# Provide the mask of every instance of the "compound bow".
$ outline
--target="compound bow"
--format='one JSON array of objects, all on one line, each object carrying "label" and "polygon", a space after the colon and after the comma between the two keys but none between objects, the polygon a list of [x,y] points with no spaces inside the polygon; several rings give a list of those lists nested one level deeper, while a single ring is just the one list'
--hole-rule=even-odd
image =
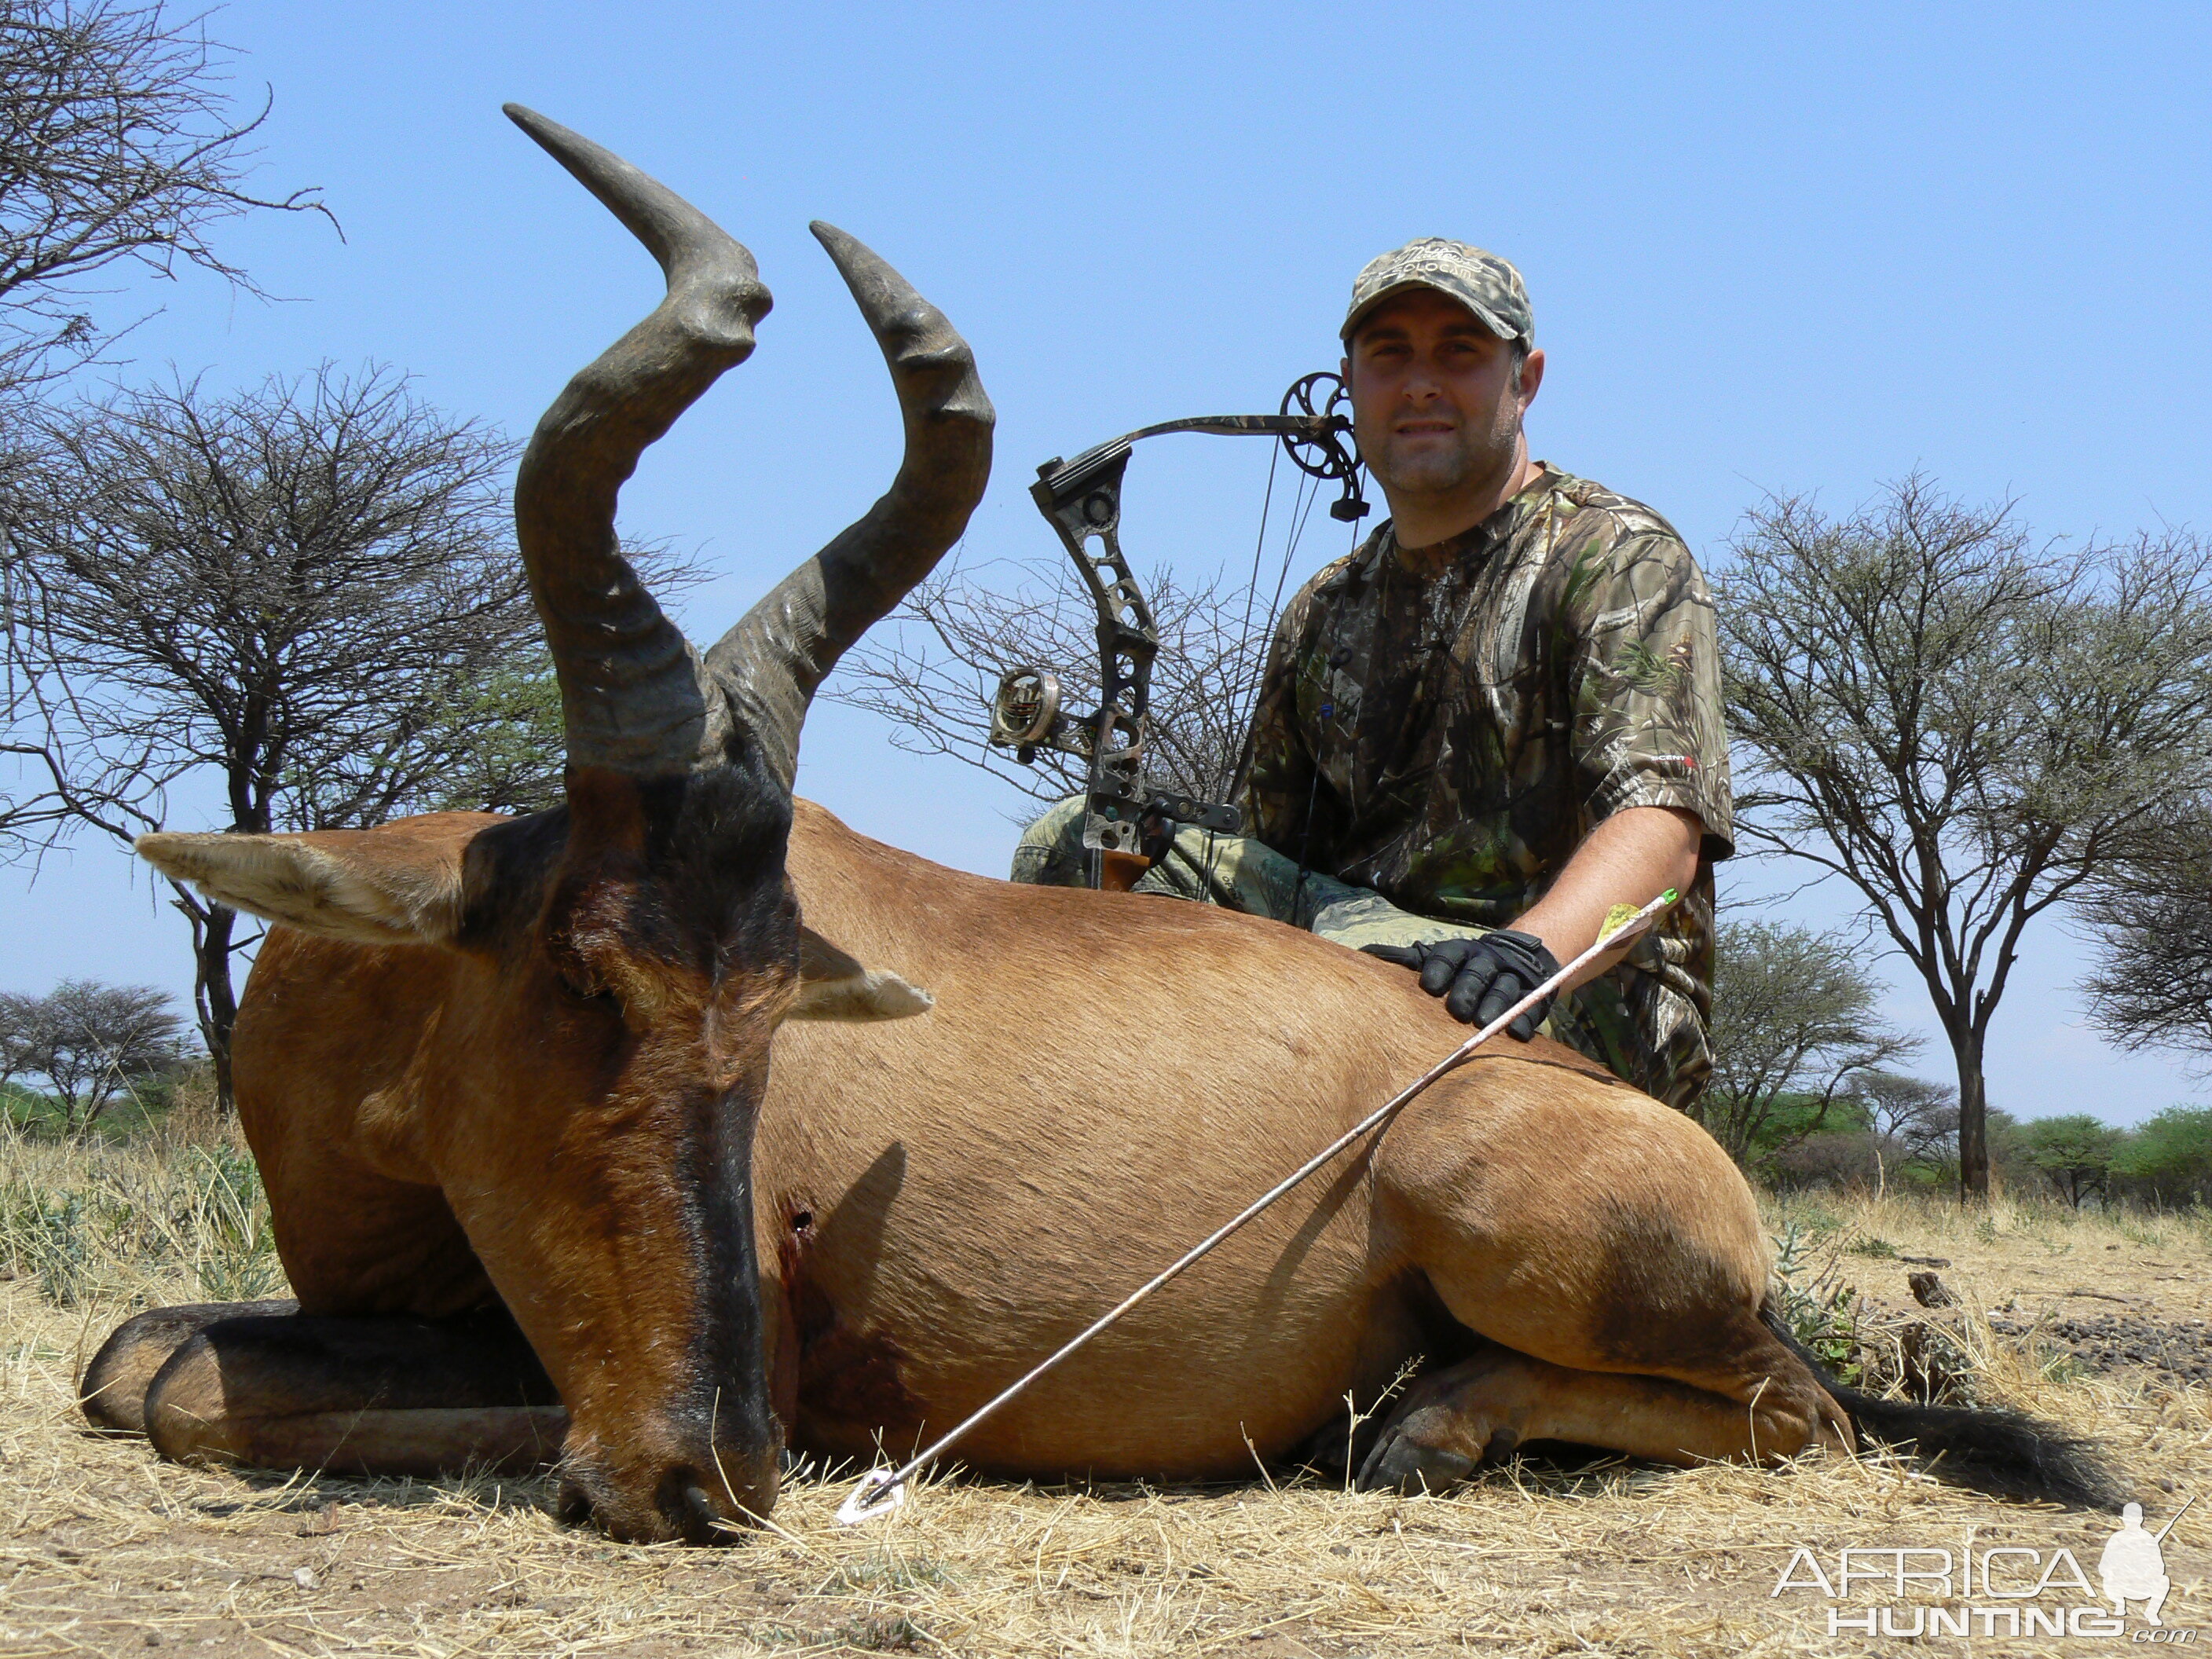
[{"label": "compound bow", "polygon": [[[1041,748],[1075,755],[1088,763],[1083,845],[1097,854],[1144,855],[1182,823],[1235,834],[1242,826],[1236,806],[1149,789],[1145,776],[1151,670],[1158,646],[1155,618],[1118,544],[1121,483],[1134,441],[1182,432],[1275,437],[1300,471],[1340,489],[1328,513],[1340,522],[1352,523],[1370,511],[1360,491],[1357,449],[1348,446],[1347,391],[1338,376],[1322,371],[1303,377],[1288,390],[1277,415],[1201,416],[1148,426],[1094,447],[1067,461],[1056,458],[1041,465],[1030,494],[1074,561],[1097,606],[1101,695],[1097,713],[1080,718],[1062,711],[1059,678],[1043,665],[1019,665],[1003,674],[994,702],[990,739],[1030,765]],[[1103,857],[1089,860],[1090,885],[1101,885]]]}]

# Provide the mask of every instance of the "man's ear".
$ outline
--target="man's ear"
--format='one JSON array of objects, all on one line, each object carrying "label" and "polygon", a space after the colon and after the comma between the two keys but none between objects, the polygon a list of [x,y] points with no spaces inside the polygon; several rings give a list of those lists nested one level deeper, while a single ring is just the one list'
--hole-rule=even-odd
[{"label": "man's ear", "polygon": [[905,1018],[927,1012],[934,1004],[933,995],[888,972],[866,969],[860,963],[807,927],[800,927],[800,994],[787,1018],[869,1022]]},{"label": "man's ear", "polygon": [[451,825],[428,819],[378,831],[339,830],[280,835],[152,833],[137,838],[135,850],[165,875],[190,884],[215,902],[318,935],[364,944],[444,945],[458,933],[461,908],[462,852],[469,836],[483,827],[480,820],[456,814]]},{"label": "man's ear", "polygon": [[1536,397],[1544,376],[1546,360],[1544,353],[1540,349],[1530,349],[1520,366],[1518,388],[1520,405],[1524,414]]}]

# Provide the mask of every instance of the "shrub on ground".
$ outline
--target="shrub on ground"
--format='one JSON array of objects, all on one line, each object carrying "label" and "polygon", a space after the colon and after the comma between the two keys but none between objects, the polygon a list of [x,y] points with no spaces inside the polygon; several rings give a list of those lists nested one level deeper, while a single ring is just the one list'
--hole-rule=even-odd
[{"label": "shrub on ground", "polygon": [[0,1269],[37,1284],[46,1301],[69,1308],[93,1300],[143,1304],[158,1294],[168,1300],[248,1300],[282,1293],[284,1280],[274,1249],[267,1200],[252,1158],[228,1135],[199,1144],[71,1145],[37,1140],[18,1130],[0,1134]]}]

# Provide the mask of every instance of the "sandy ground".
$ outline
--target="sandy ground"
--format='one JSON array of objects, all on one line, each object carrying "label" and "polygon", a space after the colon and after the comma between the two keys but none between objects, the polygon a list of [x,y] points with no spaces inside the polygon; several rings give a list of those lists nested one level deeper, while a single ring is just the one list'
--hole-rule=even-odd
[{"label": "sandy ground", "polygon": [[[1310,1476],[1221,1488],[1045,1490],[970,1480],[935,1485],[887,1523],[841,1532],[830,1516],[850,1482],[803,1474],[787,1487],[771,1532],[726,1551],[618,1546],[554,1521],[544,1482],[367,1482],[185,1469],[156,1462],[144,1445],[84,1433],[71,1407],[74,1373],[118,1316],[149,1298],[185,1299],[183,1277],[57,1309],[28,1276],[0,1287],[0,1656],[127,1654],[173,1647],[198,1655],[793,1655],[881,1650],[969,1654],[1521,1655],[2084,1651],[2212,1625],[2204,1590],[2212,1513],[2192,1510],[2164,1542],[2172,1594],[2158,1632],[2131,1607],[2123,1635],[2005,1634],[2005,1608],[2083,1607],[2058,1550],[2093,1583],[2113,1518],[1998,1500],[1948,1486],[1889,1455],[1765,1470],[1516,1463],[1445,1499],[1350,1496]],[[1947,1319],[1976,1364],[1972,1386],[2098,1436],[2131,1478],[2154,1528],[2212,1483],[2212,1392],[2189,1373],[2203,1355],[2209,1236],[2198,1221],[2073,1218],[2039,1206],[2002,1206],[1980,1223],[1942,1203],[1824,1200],[1778,1207],[1773,1224],[1802,1243],[1796,1281],[1823,1297],[1859,1291],[1870,1350],[1919,1319]],[[2033,1550],[1998,1559],[1994,1595],[1863,1583],[1847,1602],[1826,1598],[1802,1565],[1774,1592],[1800,1546],[1832,1580],[1842,1549]],[[1903,1632],[1932,1607],[1969,1619],[1972,1641],[1829,1631],[1829,1611]],[[1956,1303],[1923,1315],[1905,1276],[1930,1270]],[[2056,1570],[2043,1595],[2002,1599]]]}]

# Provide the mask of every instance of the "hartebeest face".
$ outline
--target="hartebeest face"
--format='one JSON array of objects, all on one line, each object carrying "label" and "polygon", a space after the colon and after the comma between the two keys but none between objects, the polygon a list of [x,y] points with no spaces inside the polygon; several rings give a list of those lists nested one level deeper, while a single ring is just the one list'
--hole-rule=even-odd
[{"label": "hartebeest face", "polygon": [[627,1538],[712,1537],[719,1522],[767,1514],[775,1502],[781,1432],[769,1409],[750,1194],[750,1149],[775,1028],[799,999],[799,921],[783,869],[791,800],[766,768],[734,766],[650,783],[583,769],[570,773],[566,823],[524,822],[478,835],[465,859],[459,949],[478,957],[484,1030],[457,1030],[446,1059],[454,1085],[436,1155],[449,1203],[569,1407],[562,1507]]},{"label": "hartebeest face", "polygon": [[629,1539],[714,1538],[725,1523],[766,1515],[775,1498],[781,1432],[769,1406],[750,1188],[751,1139],[775,1030],[784,1018],[879,1018],[922,1012],[929,999],[805,932],[784,871],[798,735],[811,695],[845,648],[919,580],[957,538],[988,479],[992,412],[963,341],[888,265],[839,231],[816,227],[884,350],[906,419],[906,455],[891,490],[859,522],[787,577],[702,658],[666,619],[621,556],[611,532],[616,495],[641,453],[726,369],[747,356],[769,299],[747,252],[678,198],[579,136],[510,106],[509,112],[648,245],[669,276],[662,306],[570,383],[538,425],[517,478],[517,537],[562,685],[568,752],[566,805],[526,819],[435,817],[369,830],[283,836],[150,836],[139,848],[167,873],[280,923],[374,946],[428,946],[446,954],[447,993],[424,1032],[410,1080],[405,1132],[569,1408],[565,1505]]}]

